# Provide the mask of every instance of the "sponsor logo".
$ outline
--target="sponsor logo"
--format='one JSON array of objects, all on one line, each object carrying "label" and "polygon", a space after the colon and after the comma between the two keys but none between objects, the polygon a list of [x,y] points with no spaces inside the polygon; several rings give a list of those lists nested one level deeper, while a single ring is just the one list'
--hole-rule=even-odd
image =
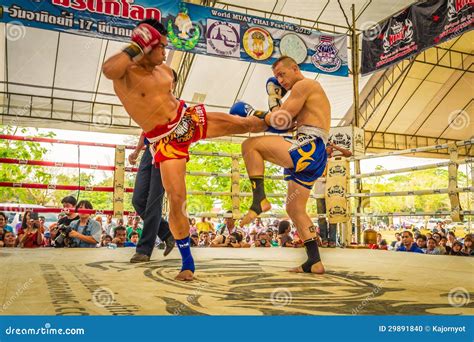
[{"label": "sponsor logo", "polygon": [[169,41],[174,47],[178,49],[189,50],[193,49],[197,44],[200,37],[201,31],[197,25],[195,26],[192,21],[188,14],[188,10],[183,2],[180,9],[180,11],[174,20],[168,20],[167,25],[168,37]]},{"label": "sponsor logo", "polygon": [[345,191],[344,187],[337,185],[333,185],[335,186],[331,186],[327,191],[328,198],[329,197],[333,197],[335,196],[340,197],[344,196],[345,192]]},{"label": "sponsor logo", "polygon": [[341,215],[342,216],[346,215],[346,209],[340,206],[335,206],[329,209],[329,214],[332,218],[333,217],[337,215]]},{"label": "sponsor logo", "polygon": [[295,34],[291,33],[287,34],[281,38],[279,46],[281,55],[284,56],[288,56],[294,59],[297,64],[304,62],[307,56],[307,48],[302,38]]},{"label": "sponsor logo", "polygon": [[409,44],[413,39],[413,25],[411,20],[407,18],[402,22],[394,20],[394,22],[386,32],[383,36],[383,44],[384,52],[387,53],[394,47],[398,46],[401,44]]},{"label": "sponsor logo", "polygon": [[211,19],[207,19],[207,33],[206,37],[207,45],[207,53],[225,56],[240,57],[240,25],[223,21],[219,21]]},{"label": "sponsor logo", "polygon": [[350,150],[351,146],[351,137],[349,134],[343,133],[337,133],[331,136],[330,135],[329,141],[335,145],[342,146],[345,148]]},{"label": "sponsor logo", "polygon": [[342,166],[338,165],[332,167],[328,169],[328,174],[330,177],[337,176],[345,176],[346,174],[346,168]]},{"label": "sponsor logo", "polygon": [[335,46],[333,37],[327,36],[321,36],[319,44],[315,46],[315,54],[311,58],[313,65],[319,69],[326,72],[335,72],[341,67],[342,63],[341,59],[338,56],[338,50]]},{"label": "sponsor logo", "polygon": [[265,30],[259,27],[253,27],[248,29],[245,33],[243,37],[243,44],[245,50],[249,56],[256,60],[263,60],[267,59],[272,55],[274,47],[273,46],[273,40],[270,34]]}]

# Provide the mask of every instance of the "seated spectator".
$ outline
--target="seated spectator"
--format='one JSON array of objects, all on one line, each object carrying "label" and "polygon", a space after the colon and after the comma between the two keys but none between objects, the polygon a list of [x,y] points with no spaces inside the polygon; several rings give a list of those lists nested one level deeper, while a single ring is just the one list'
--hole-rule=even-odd
[{"label": "seated spectator", "polygon": [[258,233],[257,238],[254,244],[255,247],[271,247],[270,239],[265,231],[261,231],[263,232]]},{"label": "seated spectator", "polygon": [[449,231],[447,235],[447,239],[446,246],[451,247],[452,247],[457,240],[454,232],[453,231]]},{"label": "seated spectator", "polygon": [[388,250],[388,245],[385,239],[382,239],[379,244],[378,247],[378,249],[384,250]]},{"label": "seated spectator", "polygon": [[102,236],[101,243],[101,247],[106,247],[111,243],[113,239],[112,236],[108,235],[109,234],[105,234]]},{"label": "seated spectator", "polygon": [[58,222],[54,223],[50,225],[49,230],[51,234],[51,238],[52,244],[56,238],[58,233],[59,226],[63,225],[66,226],[70,226],[71,222],[76,221],[74,220],[79,220],[79,215],[73,210],[77,204],[75,197],[71,196],[65,196],[61,202],[65,210],[68,210],[67,214],[60,214],[59,216]]},{"label": "seated spectator", "polygon": [[196,224],[197,232],[199,234],[202,232],[210,232],[214,231],[212,224],[208,221],[206,221],[206,217],[201,217],[201,222],[200,222]]},{"label": "seated spectator", "polygon": [[114,237],[111,243],[116,245],[118,247],[125,247],[126,239],[126,228],[123,226],[119,226],[114,229]]},{"label": "seated spectator", "polygon": [[211,242],[209,233],[207,232],[202,232],[199,236],[200,239],[198,247],[209,247]]},{"label": "seated spectator", "polygon": [[462,249],[462,253],[467,256],[472,256],[474,255],[474,251],[472,247],[473,241],[472,243],[472,238],[470,234],[468,234],[464,239],[464,245]]},{"label": "seated spectator", "polygon": [[442,236],[439,243],[439,246],[444,248],[445,252],[444,254],[450,255],[451,247],[447,245],[447,241],[448,241],[446,237],[444,236]]},{"label": "seated spectator", "polygon": [[278,231],[278,240],[279,246],[284,247],[294,247],[293,242],[293,240],[290,234],[291,229],[290,222],[285,220],[283,220],[279,222]]},{"label": "seated spectator", "polygon": [[16,247],[17,241],[16,237],[13,232],[7,231],[6,231],[3,238],[3,247]]},{"label": "seated spectator", "polygon": [[[386,240],[383,239],[381,233],[377,233],[376,243],[374,244],[370,244],[368,245],[370,249],[383,249],[387,250],[388,249]],[[384,248],[381,248],[382,247]]]},{"label": "seated spectator", "polygon": [[462,251],[463,245],[461,242],[457,241],[455,241],[452,246],[448,254],[450,255],[461,256],[466,256]]},{"label": "seated spectator", "polygon": [[190,235],[196,233],[197,233],[196,223],[196,219],[194,218],[189,218],[190,230]]},{"label": "seated spectator", "polygon": [[235,219],[232,216],[233,212],[230,210],[226,212],[226,216],[224,219],[224,224],[222,225],[218,231],[218,234],[223,235],[229,236],[231,234],[236,231],[235,223]]},{"label": "seated spectator", "polygon": [[102,216],[98,215],[96,215],[94,219],[94,220],[98,222],[100,226],[102,232],[104,231],[103,222]]},{"label": "seated spectator", "polygon": [[276,235],[273,230],[272,228],[268,228],[266,232],[270,240],[270,243],[272,247],[278,247],[279,245],[278,241],[277,240]]},{"label": "seated spectator", "polygon": [[[96,220],[91,219],[91,214],[85,214],[81,213],[79,216],[79,220],[75,220],[71,222],[70,226],[72,230],[69,234],[69,238],[71,239],[71,243],[70,247],[76,247],[83,248],[87,247],[92,248],[96,247],[99,243],[101,238],[102,230],[99,224]],[[93,208],[92,204],[86,200],[82,200],[76,205],[76,210],[81,209],[88,209],[92,210]]]},{"label": "seated spectator", "polygon": [[262,220],[260,217],[257,217],[254,222],[255,223],[251,226],[251,230],[254,231],[258,232],[257,233],[261,231],[264,227]]},{"label": "seated spectator", "polygon": [[38,214],[30,211],[26,211],[23,216],[21,226],[18,231],[18,246],[22,248],[35,248],[43,246],[43,236],[40,230],[40,226]]},{"label": "seated spectator", "polygon": [[199,246],[199,235],[196,233],[190,235],[190,245],[191,247],[195,247]]},{"label": "seated spectator", "polygon": [[133,224],[134,215],[130,214],[129,214],[127,218],[127,223],[126,228],[128,228],[132,226]]},{"label": "seated spectator", "polygon": [[104,230],[106,234],[110,235],[113,228],[117,226],[116,225],[113,221],[113,216],[110,214],[109,213],[106,217],[106,221],[104,225],[103,226],[103,230]]},{"label": "seated spectator", "polygon": [[233,232],[232,234],[228,236],[222,235],[217,235],[214,240],[211,241],[210,247],[221,247],[242,248],[247,248],[251,245],[243,241],[243,236],[241,232]]},{"label": "seated spectator", "polygon": [[416,240],[416,243],[421,250],[425,253],[426,252],[427,244],[427,237],[425,235],[421,234],[420,234]]},{"label": "seated spectator", "polygon": [[438,247],[436,240],[434,238],[430,238],[428,239],[427,240],[427,247],[425,251],[426,254],[439,255],[441,254],[441,250]]},{"label": "seated spectator", "polygon": [[140,222],[140,218],[139,216],[135,216],[135,217],[133,220],[132,225],[131,227],[127,227],[127,237],[130,241],[131,235],[134,232],[138,233],[140,239],[143,231],[141,227],[139,226]]},{"label": "seated spectator", "polygon": [[413,239],[413,235],[411,231],[403,231],[401,235],[402,241],[402,245],[396,250],[399,251],[406,252],[423,253],[423,251],[414,243]]},{"label": "seated spectator", "polygon": [[392,250],[396,250],[397,249],[401,246],[402,241],[401,240],[401,236],[399,232],[395,233],[395,241],[392,241],[390,246]]},{"label": "seated spectator", "polygon": [[43,246],[46,247],[52,247],[51,242],[51,235],[49,231],[46,231],[43,235]]},{"label": "seated spectator", "polygon": [[[293,247],[297,248],[304,247],[304,243],[299,236],[298,232],[296,231],[294,231],[293,234]],[[321,239],[317,234],[316,238],[318,241],[318,246],[321,246]]]},{"label": "seated spectator", "polygon": [[2,212],[0,212],[0,230],[5,231],[3,232],[9,231],[13,233],[13,228],[7,224],[8,222],[6,214]]},{"label": "seated spectator", "polygon": [[47,230],[49,233],[49,229],[46,228],[45,224],[45,220],[46,220],[44,216],[39,216],[39,225],[40,231],[43,235]]},{"label": "seated spectator", "polygon": [[137,244],[139,239],[139,234],[136,232],[132,232],[130,236],[130,239],[124,243],[124,247],[136,247]]},{"label": "seated spectator", "polygon": [[437,233],[433,233],[433,238],[436,242],[437,246],[436,248],[441,256],[446,254],[446,250],[445,247],[440,244],[441,242],[441,234],[436,232]]}]

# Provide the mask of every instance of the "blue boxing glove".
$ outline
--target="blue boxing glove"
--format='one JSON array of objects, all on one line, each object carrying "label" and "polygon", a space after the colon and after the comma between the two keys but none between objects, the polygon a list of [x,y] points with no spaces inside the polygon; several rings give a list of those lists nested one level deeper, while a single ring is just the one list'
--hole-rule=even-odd
[{"label": "blue boxing glove", "polygon": [[229,112],[230,114],[235,115],[242,117],[246,117],[251,115],[254,111],[253,107],[245,102],[239,101],[235,103],[234,103],[230,109]]},{"label": "blue boxing glove", "polygon": [[281,105],[281,100],[285,95],[287,92],[279,83],[277,79],[275,77],[271,77],[267,80],[266,85],[266,89],[268,96],[268,105],[271,112],[275,107],[280,107]]},{"label": "blue boxing glove", "polygon": [[[257,110],[256,110],[250,105],[244,102],[240,101],[238,102],[237,102],[230,108],[229,113],[232,115],[236,115],[241,117],[245,117],[253,115],[263,120],[265,119],[265,117],[268,113],[269,112],[265,112]],[[279,130],[270,126],[267,130],[267,132],[276,133],[278,134],[285,133],[289,130]]]}]

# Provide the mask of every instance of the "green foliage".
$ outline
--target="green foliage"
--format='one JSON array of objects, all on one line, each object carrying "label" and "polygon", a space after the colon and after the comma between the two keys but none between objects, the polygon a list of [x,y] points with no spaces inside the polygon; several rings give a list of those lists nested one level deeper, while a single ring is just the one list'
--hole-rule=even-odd
[{"label": "green foliage", "polygon": [[[81,170],[80,179],[77,171],[64,173],[65,169],[11,164],[0,164],[0,182],[55,184],[93,186],[113,186],[113,174],[98,183],[94,177],[94,172]],[[394,175],[389,175],[364,179],[364,188],[373,192],[386,192],[446,188],[448,183],[448,173],[446,169],[439,168]],[[370,206],[365,210],[374,212],[450,210],[448,194],[441,195],[390,197],[370,198]],[[0,202],[12,202],[60,207],[62,198],[68,195],[78,196],[78,191],[43,190],[12,188],[0,188]],[[0,157],[28,160],[43,160],[52,145],[23,141],[0,140]],[[231,173],[233,159],[225,157],[212,157],[193,155],[187,165],[187,170],[191,172]],[[187,175],[186,180],[188,191],[216,192],[231,192],[231,178],[214,176],[210,177],[194,176]],[[207,195],[188,195],[188,212],[193,215],[202,212],[211,212],[217,199],[222,201],[222,210],[232,209],[231,196],[216,197]],[[194,151],[240,154],[240,144],[208,141],[202,141],[193,146]],[[112,209],[113,193],[81,191],[78,199],[87,199],[93,204],[95,209]],[[266,178],[265,186],[266,194],[286,194],[287,185],[285,181]],[[251,193],[251,186],[246,174],[244,161],[239,158],[239,171],[242,176],[239,183],[241,193]],[[27,129],[8,126],[0,126],[0,134],[27,134]],[[284,197],[272,197],[273,213],[284,213]],[[282,175],[282,168],[268,163],[266,167],[265,176]],[[464,209],[473,209],[472,195],[460,194],[461,204]],[[251,203],[251,197],[240,196],[240,211],[247,211]],[[134,211],[131,200],[132,193],[124,193],[124,210]],[[134,187],[135,173],[126,173],[125,188]],[[459,186],[469,186],[469,180],[464,173],[458,172]],[[307,208],[311,215],[316,215],[316,201],[310,198]],[[37,131],[36,136],[45,137],[54,137],[54,133],[40,134]],[[383,166],[378,166],[375,170],[383,170]]]},{"label": "green foliage", "polygon": [[[0,164],[0,181],[2,182],[51,184],[52,178],[52,174],[45,168],[29,165],[3,164]],[[42,160],[48,150],[47,145],[34,142],[6,140],[0,140],[0,158],[8,158],[26,160]],[[7,188],[0,188],[1,193],[0,202],[11,202],[35,204],[46,204],[52,191],[50,190]],[[0,126],[0,134],[5,135],[27,134],[27,128],[7,126]],[[54,133],[41,134],[37,133],[37,137],[54,137]]]}]

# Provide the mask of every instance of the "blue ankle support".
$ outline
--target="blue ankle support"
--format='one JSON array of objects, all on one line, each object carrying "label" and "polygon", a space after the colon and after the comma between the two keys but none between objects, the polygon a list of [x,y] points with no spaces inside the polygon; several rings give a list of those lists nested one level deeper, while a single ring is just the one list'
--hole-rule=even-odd
[{"label": "blue ankle support", "polygon": [[195,269],[194,261],[192,255],[191,256],[190,242],[190,238],[189,236],[185,238],[180,240],[176,240],[176,243],[181,254],[182,258],[182,266],[181,271],[188,270],[189,270],[194,273]]}]

